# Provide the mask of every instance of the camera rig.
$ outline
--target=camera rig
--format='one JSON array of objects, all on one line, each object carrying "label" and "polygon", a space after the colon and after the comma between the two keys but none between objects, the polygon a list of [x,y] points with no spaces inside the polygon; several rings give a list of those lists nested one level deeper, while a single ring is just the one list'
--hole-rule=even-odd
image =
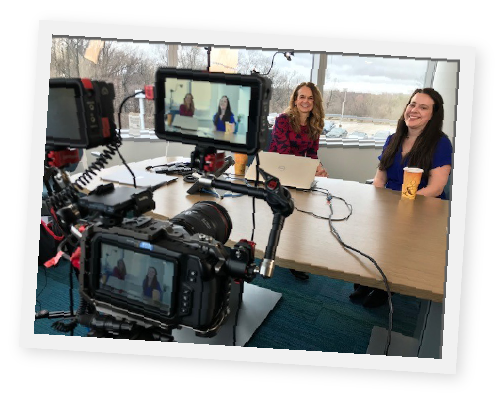
[{"label": "camera rig", "polygon": [[[191,156],[191,167],[202,173],[196,184],[205,187],[222,189],[264,200],[272,209],[273,221],[263,259],[258,267],[255,263],[255,243],[242,238],[231,248],[225,245],[231,231],[232,223],[228,213],[220,204],[209,201],[198,202],[189,209],[168,220],[159,220],[143,215],[155,208],[152,190],[126,187],[116,187],[112,184],[101,185],[87,195],[81,196],[81,185],[88,182],[96,169],[101,169],[105,163],[103,159],[73,185],[63,171],[68,162],[74,162],[69,153],[63,162],[48,163],[46,182],[60,176],[64,185],[55,186],[49,202],[60,225],[75,250],[70,259],[78,274],[80,303],[77,313],[58,312],[51,316],[41,313],[37,317],[74,317],[69,326],[79,323],[90,328],[88,336],[168,341],[173,341],[172,329],[189,326],[199,336],[211,337],[215,335],[229,314],[229,305],[232,283],[251,282],[257,273],[268,279],[274,272],[276,251],[285,220],[295,208],[289,191],[281,185],[277,178],[260,169],[264,182],[263,188],[231,183],[218,178],[218,172],[226,169],[224,153],[217,152],[218,147],[231,150],[243,149],[241,145],[188,136],[186,143],[195,143],[196,147]],[[237,89],[246,82],[247,89],[244,93],[240,88],[240,98],[248,93],[250,115],[246,135],[246,150],[250,152],[265,142],[261,132],[270,96],[270,81],[260,77],[245,78],[231,74],[226,78],[218,74],[188,72],[179,74],[182,79],[190,76],[204,82],[211,79],[218,86],[223,79]],[[109,144],[110,152],[104,156],[109,160],[121,144],[120,131]],[[67,138],[51,141],[47,131],[47,147],[54,146],[57,152],[66,144]],[[112,122],[113,109],[107,104],[103,109],[106,118]],[[47,160],[58,160],[58,153],[47,153]],[[158,108],[157,119],[164,119],[163,111]],[[157,77],[164,79],[164,71],[158,70]],[[167,69],[165,77],[176,74]],[[109,87],[101,83],[93,87]],[[158,78],[156,85],[165,85]],[[92,137],[98,137],[94,127]],[[55,89],[61,89],[58,81]],[[72,89],[80,86],[71,84]]]},{"label": "camera rig", "polygon": [[[82,301],[99,313],[80,313],[79,322],[91,327],[90,335],[100,337],[127,338],[167,341],[173,341],[172,330],[181,327],[190,327],[199,336],[210,337],[215,335],[229,314],[230,297],[233,283],[251,282],[258,273],[267,279],[273,275],[276,251],[285,218],[293,212],[294,205],[289,191],[279,183],[277,178],[260,169],[265,181],[264,188],[254,188],[217,179],[211,173],[225,157],[222,153],[216,153],[213,148],[201,149],[197,147],[192,156],[192,163],[195,168],[202,166],[201,184],[212,188],[225,189],[266,201],[271,208],[274,217],[264,257],[259,266],[255,264],[255,243],[242,238],[231,248],[224,245],[232,226],[227,211],[220,205],[210,201],[199,202],[190,209],[168,220],[163,221],[140,215],[136,208],[137,200],[146,195],[131,188],[116,188],[107,193],[94,194],[82,199],[80,203],[87,209],[101,211],[98,222],[91,225],[83,232],[81,242],[81,266],[80,289]],[[131,284],[121,286],[117,280],[102,285],[101,248],[112,246],[137,254],[139,249],[145,249],[153,254],[155,260],[170,260],[174,278],[166,281],[169,289],[154,301],[137,300]],[[135,200],[120,210],[121,219],[109,220],[109,216],[115,216],[115,202],[111,199],[120,199],[131,192]],[[135,215],[132,219],[121,217],[132,210]],[[208,220],[208,228],[202,225],[204,220]],[[199,213],[200,217],[193,216],[192,212]],[[168,291],[170,298],[164,299]]]}]

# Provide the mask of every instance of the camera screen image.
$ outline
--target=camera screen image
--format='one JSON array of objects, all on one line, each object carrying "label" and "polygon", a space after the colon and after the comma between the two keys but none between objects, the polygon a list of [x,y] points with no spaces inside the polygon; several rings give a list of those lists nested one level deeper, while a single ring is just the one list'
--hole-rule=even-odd
[{"label": "camera screen image", "polygon": [[165,105],[167,114],[165,123],[167,130],[178,131],[185,135],[208,138],[236,144],[246,145],[247,141],[248,120],[251,95],[250,87],[203,81],[184,80],[175,78],[166,78],[164,84],[165,94],[170,96],[165,98]]},{"label": "camera screen image", "polygon": [[166,314],[171,313],[174,278],[174,263],[132,250],[120,248],[114,245],[101,242],[100,273],[100,289],[122,298],[139,302],[157,309]]}]

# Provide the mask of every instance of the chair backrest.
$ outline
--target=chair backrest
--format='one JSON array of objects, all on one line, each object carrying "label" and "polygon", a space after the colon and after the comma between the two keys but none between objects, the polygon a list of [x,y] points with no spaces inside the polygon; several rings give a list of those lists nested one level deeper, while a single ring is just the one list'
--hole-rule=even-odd
[{"label": "chair backrest", "polygon": [[444,188],[444,192],[447,200],[451,200],[451,196],[452,178],[452,173],[449,174],[448,180]]},{"label": "chair backrest", "polygon": [[[267,152],[269,149],[272,139],[272,133],[273,129],[272,128],[268,128],[267,131],[267,141],[264,149],[260,149],[263,151]],[[249,156],[247,162],[247,167],[250,166],[253,161],[255,157],[255,156],[251,155],[253,156]]]}]

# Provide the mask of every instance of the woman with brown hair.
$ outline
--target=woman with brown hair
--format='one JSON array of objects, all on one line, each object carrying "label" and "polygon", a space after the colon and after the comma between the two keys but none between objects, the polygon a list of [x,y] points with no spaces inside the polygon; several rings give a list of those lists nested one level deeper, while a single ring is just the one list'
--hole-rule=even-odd
[{"label": "woman with brown hair", "polygon": [[191,117],[193,116],[195,111],[195,107],[193,97],[191,93],[187,93],[185,97],[184,96],[183,104],[181,104],[179,110],[179,114],[182,116],[187,116]]},{"label": "woman with brown hair", "polygon": [[384,187],[396,190],[401,190],[403,179],[403,167],[416,167],[424,170],[423,175],[416,194],[445,199],[444,188],[448,180],[451,171],[452,157],[452,146],[450,140],[442,131],[444,115],[443,99],[439,93],[432,88],[416,89],[398,122],[396,133],[392,135],[386,140],[373,184],[377,187]]},{"label": "woman with brown hair", "polygon": [[[378,188],[387,188],[399,191],[403,188],[403,167],[416,167],[425,170],[418,188],[417,195],[446,199],[444,192],[451,170],[452,160],[452,146],[450,140],[442,131],[444,115],[443,99],[439,93],[431,88],[415,89],[398,122],[396,133],[388,137],[384,146],[383,151],[379,158],[380,162],[373,183]],[[387,295],[385,291],[355,284],[355,290],[349,297],[353,300],[363,300],[362,304],[366,307],[377,307],[387,302]]]},{"label": "woman with brown hair", "polygon": [[[319,138],[323,130],[325,117],[321,93],[313,83],[309,82],[303,82],[296,87],[290,99],[288,107],[285,111],[276,118],[272,134],[272,140],[268,151],[284,154],[292,154],[298,156],[303,156],[318,159],[317,153],[319,146]],[[321,163],[316,170],[316,176],[329,177]]]}]

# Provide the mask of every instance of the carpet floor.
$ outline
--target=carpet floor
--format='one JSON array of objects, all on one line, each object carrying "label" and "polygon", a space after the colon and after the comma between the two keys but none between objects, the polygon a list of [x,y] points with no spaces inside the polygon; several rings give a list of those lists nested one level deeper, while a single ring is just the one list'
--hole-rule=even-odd
[{"label": "carpet floor", "polygon": [[[360,305],[350,302],[348,296],[353,290],[354,284],[311,274],[308,281],[299,281],[286,269],[277,267],[271,279],[256,278],[252,284],[283,294],[281,299],[245,346],[249,347],[315,351],[362,354],[366,352],[372,328],[376,326],[387,328],[389,309],[387,305],[372,309],[367,309]],[[58,267],[47,269],[39,266],[37,278],[37,291],[35,313],[43,309],[50,311],[64,311],[69,309],[69,288],[68,265],[64,260]],[[395,294],[392,299],[394,309],[393,322],[393,330],[408,336],[413,336],[420,307],[420,301],[416,298]],[[65,335],[51,328],[54,319],[39,319],[34,321],[34,334]],[[74,278],[74,307],[76,310],[79,304],[78,284]],[[75,336],[86,336],[88,329],[79,325],[74,331]]]}]

